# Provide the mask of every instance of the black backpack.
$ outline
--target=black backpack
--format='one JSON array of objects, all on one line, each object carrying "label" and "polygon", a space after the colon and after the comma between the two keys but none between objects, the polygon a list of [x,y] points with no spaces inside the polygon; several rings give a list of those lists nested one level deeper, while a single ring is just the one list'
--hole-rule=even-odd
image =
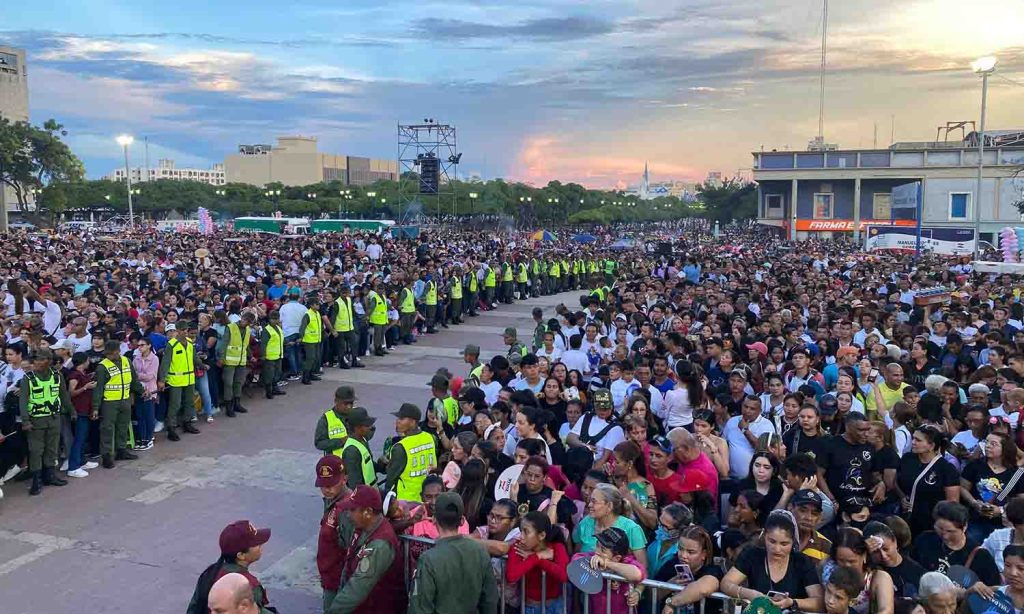
[{"label": "black backpack", "polygon": [[601,440],[614,428],[619,425],[614,415],[611,418],[603,429],[593,436],[589,436],[589,429],[591,422],[594,417],[593,413],[588,412],[582,417],[583,423],[581,427],[580,435],[579,439],[586,445],[594,445]]}]

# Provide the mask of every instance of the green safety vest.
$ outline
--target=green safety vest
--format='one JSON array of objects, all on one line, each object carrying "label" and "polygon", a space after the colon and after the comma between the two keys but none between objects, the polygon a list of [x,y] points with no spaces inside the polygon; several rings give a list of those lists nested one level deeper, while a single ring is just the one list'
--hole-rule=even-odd
[{"label": "green safety vest", "polygon": [[475,378],[478,382],[484,365],[479,364],[470,371],[470,378]]},{"label": "green safety vest", "polygon": [[425,304],[429,306],[437,306],[437,289],[436,284],[432,279],[426,283]]},{"label": "green safety vest", "polygon": [[[337,416],[333,408],[327,410],[324,414],[327,422],[329,440],[330,439],[340,440],[348,437],[347,429],[343,420]],[[344,448],[337,448],[331,453],[341,457]]]},{"label": "green safety vest", "polygon": [[551,265],[549,269],[549,273],[551,277],[555,278],[559,278],[560,274],[559,265],[557,261],[551,263]]},{"label": "green safety vest", "polygon": [[528,272],[527,267],[525,263],[520,263],[516,282],[521,283],[526,283],[528,280]]},{"label": "green safety vest", "polygon": [[270,361],[282,359],[283,351],[283,331],[269,323],[266,329],[269,337],[266,350],[265,359]]},{"label": "green safety vest", "polygon": [[422,485],[427,475],[436,465],[436,450],[433,436],[424,430],[414,435],[403,437],[397,444],[405,449],[407,460],[396,486],[398,500],[420,503],[422,502],[421,495]]},{"label": "green safety vest", "polygon": [[246,364],[250,339],[250,334],[248,326],[243,333],[237,323],[230,323],[227,328],[228,332],[228,341],[225,350],[225,355],[224,362],[226,366],[241,366]]},{"label": "green safety vest", "polygon": [[338,308],[338,313],[334,322],[334,327],[337,332],[348,332],[354,330],[354,310],[350,296],[347,298],[339,297],[335,302]]},{"label": "green safety vest", "polygon": [[400,313],[407,314],[416,312],[414,292],[408,288],[403,288],[402,293],[403,291],[399,309]]},{"label": "green safety vest", "polygon": [[540,273],[539,264],[536,258],[535,258],[531,260],[531,267],[532,273],[535,277],[536,276]]},{"label": "green safety vest", "polygon": [[51,377],[47,380],[42,380],[33,372],[25,373],[29,386],[28,413],[29,418],[41,418],[58,414],[60,410],[60,374],[51,370]]},{"label": "green safety vest", "polygon": [[182,343],[175,339],[168,341],[168,347],[172,352],[171,360],[166,380],[168,386],[178,388],[191,386],[195,384],[194,346],[187,341]]},{"label": "green safety vest", "polygon": [[599,287],[591,292],[591,296],[596,296],[600,302],[604,302],[605,298],[603,289]]},{"label": "green safety vest", "polygon": [[386,325],[388,321],[387,318],[387,308],[385,300],[375,291],[371,290],[368,296],[368,299],[372,300],[374,305],[372,310],[369,315],[369,323],[372,325]]},{"label": "green safety vest", "polygon": [[610,275],[614,273],[615,266],[615,262],[612,260],[605,260],[605,274]]},{"label": "green safety vest", "polygon": [[361,470],[364,484],[371,486],[376,486],[377,482],[377,475],[374,466],[372,456],[368,448],[354,437],[349,437],[342,449],[342,452],[350,447],[356,448],[359,453],[361,461]]},{"label": "green safety vest", "polygon": [[450,396],[449,396],[442,400],[446,415],[445,418],[449,424],[455,427],[457,424],[461,411],[457,400]]},{"label": "green safety vest", "polygon": [[502,279],[503,283],[513,281],[513,275],[512,268],[510,264],[506,262],[502,264]]},{"label": "green safety vest", "polygon": [[126,357],[121,356],[121,364],[118,366],[108,359],[103,359],[100,364],[108,370],[109,378],[104,388],[103,395],[103,401],[121,401],[129,398],[132,379],[130,363]]},{"label": "green safety vest", "polygon": [[302,338],[302,343],[320,343],[322,332],[322,318],[319,312],[311,308],[307,308],[308,322]]},{"label": "green safety vest", "polygon": [[469,273],[469,285],[468,283],[470,293],[474,293],[478,291],[478,282],[476,274],[477,272],[473,271]]},{"label": "green safety vest", "polygon": [[451,299],[463,299],[462,285],[461,281],[457,275],[452,278],[451,295]]},{"label": "green safety vest", "polygon": [[492,288],[496,286],[496,276],[493,268],[488,268],[487,273],[485,279],[485,288]]}]

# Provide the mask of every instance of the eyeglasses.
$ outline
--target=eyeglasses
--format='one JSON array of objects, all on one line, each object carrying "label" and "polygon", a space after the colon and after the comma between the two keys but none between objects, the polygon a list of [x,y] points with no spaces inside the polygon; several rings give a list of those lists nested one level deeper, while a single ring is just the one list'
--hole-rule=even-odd
[{"label": "eyeglasses", "polygon": [[490,520],[500,521],[503,520],[511,520],[514,518],[510,516],[504,516],[493,513],[491,513],[486,517]]}]

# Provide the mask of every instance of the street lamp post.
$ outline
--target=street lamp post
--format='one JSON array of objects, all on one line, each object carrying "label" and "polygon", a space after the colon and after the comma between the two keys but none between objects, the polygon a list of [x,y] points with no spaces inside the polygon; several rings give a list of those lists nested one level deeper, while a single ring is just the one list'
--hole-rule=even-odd
[{"label": "street lamp post", "polygon": [[478,193],[474,192],[470,192],[468,196],[469,196],[471,203],[470,216],[472,217],[475,213],[475,201],[478,197]]},{"label": "street lamp post", "polygon": [[974,61],[971,66],[974,73],[982,75],[982,96],[978,145],[978,163],[975,199],[973,206],[973,213],[975,236],[974,260],[978,260],[980,255],[980,218],[982,185],[984,160],[985,128],[987,97],[987,83],[989,75],[994,72],[997,59],[991,56],[987,56]]},{"label": "street lamp post", "polygon": [[128,195],[129,226],[134,227],[134,217],[129,160],[128,148],[133,143],[134,139],[131,135],[124,134],[117,137],[118,144],[122,146],[124,154],[126,183]]}]

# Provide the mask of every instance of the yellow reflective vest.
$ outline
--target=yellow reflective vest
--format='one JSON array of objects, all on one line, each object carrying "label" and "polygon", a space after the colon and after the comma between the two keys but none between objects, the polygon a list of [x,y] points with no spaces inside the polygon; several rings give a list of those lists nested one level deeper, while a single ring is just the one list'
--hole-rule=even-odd
[{"label": "yellow reflective vest", "polygon": [[342,449],[342,452],[350,447],[354,448],[359,452],[362,477],[364,484],[371,486],[376,486],[377,482],[377,474],[373,462],[372,456],[366,445],[359,441],[354,437],[349,437]]},{"label": "yellow reflective vest", "polygon": [[348,332],[354,330],[354,310],[351,298],[347,298],[339,297],[335,302],[338,309],[337,315],[333,324],[336,331],[341,332]]},{"label": "yellow reflective vest", "polygon": [[520,283],[526,283],[528,280],[528,272],[527,265],[521,262],[518,266],[518,270],[516,282]]},{"label": "yellow reflective vest", "polygon": [[29,383],[28,415],[31,418],[42,418],[59,414],[61,409],[60,392],[61,381],[59,372],[52,371],[49,380],[42,380],[33,372],[26,373],[24,377]]},{"label": "yellow reflective vest", "polygon": [[451,296],[452,299],[463,299],[462,284],[460,279],[457,275],[452,277]]},{"label": "yellow reflective vest", "polygon": [[247,364],[248,350],[251,336],[248,326],[242,331],[237,323],[230,323],[227,327],[228,338],[225,353],[224,362],[226,366],[241,366]]},{"label": "yellow reflective vest", "polygon": [[415,302],[415,298],[413,290],[409,288],[402,288],[402,296],[399,308],[400,313],[406,314],[415,313],[416,311]]},{"label": "yellow reflective vest", "polygon": [[485,281],[485,288],[494,288],[496,285],[496,276],[493,267],[489,267],[486,274]]},{"label": "yellow reflective vest", "polygon": [[302,343],[318,343],[321,341],[322,329],[322,318],[319,312],[311,308],[307,309],[308,322],[302,337]]},{"label": "yellow reflective vest", "polygon": [[427,475],[436,465],[436,451],[433,436],[429,433],[423,431],[404,437],[396,444],[405,449],[406,457],[406,463],[396,485],[396,493],[399,500],[413,502],[422,502],[421,495],[422,485]]},{"label": "yellow reflective vest", "polygon": [[166,349],[172,352],[171,360],[165,383],[171,387],[180,388],[195,385],[195,367],[194,360],[195,354],[193,344],[187,341],[183,344],[176,339],[170,339]]},{"label": "yellow reflective vest", "polygon": [[126,357],[121,356],[121,365],[116,365],[108,359],[103,359],[100,363],[108,372],[109,378],[104,388],[103,395],[103,401],[121,401],[127,399],[130,395],[130,388],[132,381],[132,375],[130,363]]},{"label": "yellow reflective vest", "polygon": [[387,307],[384,298],[375,291],[371,290],[368,295],[368,301],[372,302],[373,306],[368,318],[371,325],[387,325]]},{"label": "yellow reflective vest", "polygon": [[[328,439],[340,440],[348,437],[347,429],[343,420],[337,416],[333,408],[326,410],[325,414],[328,430]],[[341,458],[344,447],[340,447],[331,452]]]},{"label": "yellow reflective vest", "polygon": [[426,282],[426,289],[424,293],[424,301],[427,306],[437,306],[437,289],[436,282],[432,279]]},{"label": "yellow reflective vest", "polygon": [[283,349],[284,345],[283,341],[284,337],[281,329],[272,325],[268,324],[266,328],[268,335],[268,342],[264,359],[272,361],[281,359],[283,354]]}]

